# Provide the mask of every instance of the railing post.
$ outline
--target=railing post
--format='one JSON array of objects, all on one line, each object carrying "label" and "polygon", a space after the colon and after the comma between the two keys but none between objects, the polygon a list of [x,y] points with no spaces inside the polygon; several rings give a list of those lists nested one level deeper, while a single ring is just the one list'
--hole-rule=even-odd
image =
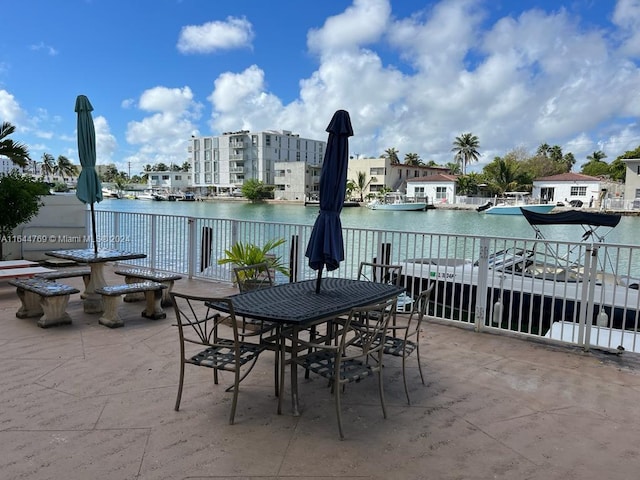
[{"label": "railing post", "polygon": [[197,225],[196,219],[192,217],[188,217],[187,234],[188,248],[187,271],[189,279],[193,278],[194,271],[195,267],[195,260],[197,241],[197,229],[196,231]]},{"label": "railing post", "polygon": [[157,236],[156,232],[157,228],[157,216],[153,215],[151,218],[151,237],[150,246],[151,250],[149,254],[148,258],[150,258],[150,268],[156,268],[156,254],[157,256],[156,248]]},{"label": "railing post", "polygon": [[585,251],[584,271],[585,275],[582,286],[582,293],[580,301],[580,311],[578,333],[578,344],[582,346],[586,352],[590,347],[591,333],[594,304],[595,286],[597,282],[597,262],[598,246],[589,246]]},{"label": "railing post", "polygon": [[489,268],[488,270],[489,247],[489,238],[484,237],[480,239],[478,267],[478,277],[475,304],[475,322],[474,327],[475,331],[480,331],[484,328],[487,314],[487,291]]}]

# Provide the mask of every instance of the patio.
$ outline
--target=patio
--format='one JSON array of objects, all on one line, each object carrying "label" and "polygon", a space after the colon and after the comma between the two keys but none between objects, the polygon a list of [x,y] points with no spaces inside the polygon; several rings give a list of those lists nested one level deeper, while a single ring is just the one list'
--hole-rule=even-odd
[{"label": "patio", "polygon": [[[178,342],[172,309],[165,320],[152,321],[141,317],[142,303],[124,303],[120,311],[126,326],[112,330],[98,324],[98,314],[84,314],[79,295],[72,295],[68,308],[74,324],[41,330],[34,319],[14,318],[19,302],[14,288],[4,282],[0,284],[0,310],[2,314],[0,390],[0,469],[3,479],[203,479],[207,478],[262,479],[341,478],[400,479],[614,479],[637,478],[640,462],[637,434],[640,429],[640,363],[632,353],[619,356],[529,342],[502,335],[482,334],[429,321],[421,338],[427,386],[422,386],[412,357],[412,406],[406,405],[399,359],[386,360],[385,387],[389,417],[383,420],[374,380],[348,387],[342,399],[346,441],[338,441],[334,404],[324,379],[314,377],[300,382],[302,416],[292,417],[288,395],[284,415],[277,415],[273,386],[273,356],[265,352],[253,373],[242,383],[235,426],[227,425],[231,394],[224,391],[227,381],[215,387],[210,371],[188,368],[180,412],[173,411],[178,379]],[[199,281],[180,280],[174,290],[205,294],[227,294],[235,291],[230,285]],[[105,273],[108,282],[121,282],[109,266]],[[63,281],[82,289],[82,279],[76,278]]]}]

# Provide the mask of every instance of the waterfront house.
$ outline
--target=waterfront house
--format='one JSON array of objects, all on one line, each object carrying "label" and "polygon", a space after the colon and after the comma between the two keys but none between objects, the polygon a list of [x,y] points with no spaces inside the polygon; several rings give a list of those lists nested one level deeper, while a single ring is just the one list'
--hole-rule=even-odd
[{"label": "waterfront house", "polygon": [[437,173],[437,174],[414,178],[407,180],[407,196],[411,197],[428,199],[430,203],[455,203],[457,188],[457,176],[443,173]]},{"label": "waterfront house", "polygon": [[539,199],[551,203],[556,203],[561,202],[568,206],[571,201],[578,200],[582,202],[585,207],[599,205],[602,185],[602,181],[600,178],[572,172],[565,173],[534,179],[533,183],[532,198]]}]

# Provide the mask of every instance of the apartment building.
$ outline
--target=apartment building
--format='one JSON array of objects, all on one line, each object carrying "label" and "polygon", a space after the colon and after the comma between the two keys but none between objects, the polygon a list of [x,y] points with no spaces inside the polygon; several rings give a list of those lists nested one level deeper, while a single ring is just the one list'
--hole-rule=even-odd
[{"label": "apartment building", "polygon": [[[227,132],[217,136],[192,137],[188,148],[189,160],[192,166],[192,176],[193,186],[200,191],[211,190],[217,193],[229,191],[241,187],[245,180],[254,179],[261,181],[268,185],[274,185],[276,176],[276,163],[298,163],[310,166],[319,166],[322,162],[326,146],[325,141],[302,138],[288,130],[251,132],[247,130]],[[282,174],[282,167],[278,167],[279,171],[279,181],[286,182]],[[307,186],[298,186],[303,193]],[[281,183],[285,188],[288,183]]]}]

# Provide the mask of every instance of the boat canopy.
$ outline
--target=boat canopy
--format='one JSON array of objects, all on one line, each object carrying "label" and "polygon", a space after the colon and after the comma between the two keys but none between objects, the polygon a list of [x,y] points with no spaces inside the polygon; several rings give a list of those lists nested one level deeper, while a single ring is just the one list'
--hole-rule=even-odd
[{"label": "boat canopy", "polygon": [[[591,237],[594,238],[599,242],[603,241],[607,233],[611,232],[613,228],[617,226],[621,219],[621,215],[573,211],[560,212],[555,214],[542,214],[534,212],[521,208],[522,213],[536,233],[536,237],[540,239],[545,239],[539,227],[541,225],[580,225],[584,232],[581,241],[585,241]],[[600,227],[609,227],[611,230],[606,230],[604,235],[597,232]]]},{"label": "boat canopy", "polygon": [[521,209],[524,216],[531,225],[587,225],[597,227],[609,227],[613,228],[617,226],[621,219],[621,215],[574,211],[569,211],[550,214],[542,214],[529,211],[525,209]]}]

